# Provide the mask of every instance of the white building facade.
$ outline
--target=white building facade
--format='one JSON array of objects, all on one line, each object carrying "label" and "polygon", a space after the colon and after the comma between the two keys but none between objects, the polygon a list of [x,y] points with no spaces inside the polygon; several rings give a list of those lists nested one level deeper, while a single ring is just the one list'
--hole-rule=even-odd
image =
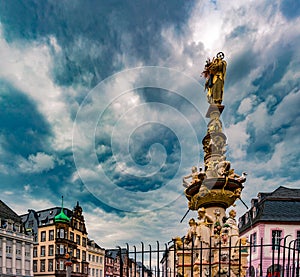
[{"label": "white building facade", "polygon": [[89,263],[89,277],[104,277],[104,271],[105,253],[105,249],[102,248],[96,243],[92,240],[88,240],[87,247],[87,255],[88,255],[87,259]]},{"label": "white building facade", "polygon": [[5,204],[0,200],[0,268],[0,277],[9,276],[13,276],[28,277],[33,276],[33,237],[25,234],[25,231],[21,221],[20,217]]}]

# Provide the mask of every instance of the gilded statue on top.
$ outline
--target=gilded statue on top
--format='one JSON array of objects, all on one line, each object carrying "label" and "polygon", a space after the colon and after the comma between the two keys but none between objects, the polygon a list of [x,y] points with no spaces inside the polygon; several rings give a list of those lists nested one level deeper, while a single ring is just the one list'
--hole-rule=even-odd
[{"label": "gilded statue on top", "polygon": [[223,101],[224,83],[226,75],[226,68],[227,64],[225,60],[224,59],[224,54],[223,52],[219,52],[212,60],[212,62],[208,57],[203,73],[202,71],[202,75],[206,78],[205,89],[206,91],[207,89],[207,99],[209,104],[212,104],[221,105],[222,101]]}]

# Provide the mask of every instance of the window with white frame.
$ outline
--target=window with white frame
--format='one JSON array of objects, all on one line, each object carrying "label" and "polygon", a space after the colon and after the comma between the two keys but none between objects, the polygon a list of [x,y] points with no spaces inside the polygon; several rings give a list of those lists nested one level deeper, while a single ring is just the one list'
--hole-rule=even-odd
[{"label": "window with white frame", "polygon": [[40,250],[40,254],[43,258],[45,255],[45,246],[41,246]]},{"label": "window with white frame", "polygon": [[80,237],[80,235],[77,234],[76,237],[76,242],[79,246],[80,244],[80,240],[81,242]]},{"label": "window with white frame", "polygon": [[20,242],[17,242],[16,245],[16,255],[19,255],[17,256],[21,255],[22,250],[22,246]]},{"label": "window with white frame", "polygon": [[59,270],[64,270],[65,269],[64,266],[64,261],[61,261],[60,259],[59,264]]},{"label": "window with white frame", "polygon": [[42,231],[41,234],[41,242],[47,241],[46,240],[46,231]]},{"label": "window with white frame", "polygon": [[59,254],[61,255],[65,254],[65,246],[61,244],[59,246]]},{"label": "window with white frame", "polygon": [[59,236],[60,238],[64,238],[65,232],[65,231],[62,227],[59,232]]},{"label": "window with white frame", "polygon": [[278,250],[279,248],[280,243],[282,236],[282,230],[272,230],[272,249],[274,250]]},{"label": "window with white frame", "polygon": [[83,250],[82,253],[82,261],[86,261],[86,251]]},{"label": "window with white frame", "polygon": [[25,244],[25,257],[26,257],[30,258],[31,256],[31,245],[29,244]]},{"label": "window with white frame", "polygon": [[252,234],[251,235],[250,239],[252,243],[252,248],[253,250],[251,251],[256,252],[257,238],[257,233],[256,232]]},{"label": "window with white frame", "polygon": [[256,207],[253,207],[252,212],[253,220],[255,218],[257,214],[256,209]]},{"label": "window with white frame", "polygon": [[54,230],[49,230],[49,241],[55,240],[54,239]]},{"label": "window with white frame", "polygon": [[40,270],[41,272],[45,272],[45,260],[41,260],[40,263]]},{"label": "window with white frame", "polygon": [[51,271],[49,272],[53,271],[53,259],[49,259],[48,262],[48,271]]},{"label": "window with white frame", "polygon": [[33,263],[33,272],[37,272],[37,260],[34,260]]},{"label": "window with white frame", "polygon": [[6,247],[6,252],[7,254],[11,254],[12,252],[12,247],[8,245]]},{"label": "window with white frame", "polygon": [[248,211],[245,215],[245,224],[247,224],[249,220],[249,216]]},{"label": "window with white frame", "polygon": [[297,237],[296,243],[298,251],[300,248],[300,230],[298,230],[296,235]]},{"label": "window with white frame", "polygon": [[54,245],[49,245],[48,250],[48,256],[53,256],[54,254]]},{"label": "window with white frame", "polygon": [[83,237],[82,238],[82,246],[86,247],[86,245],[87,239]]}]

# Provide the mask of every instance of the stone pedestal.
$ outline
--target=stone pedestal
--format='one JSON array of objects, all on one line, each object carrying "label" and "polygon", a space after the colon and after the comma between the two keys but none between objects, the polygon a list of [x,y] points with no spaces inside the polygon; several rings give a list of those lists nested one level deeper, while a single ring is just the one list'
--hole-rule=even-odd
[{"label": "stone pedestal", "polygon": [[187,277],[191,277],[191,269],[193,265],[192,264],[192,251],[190,250],[178,250],[177,253],[177,259],[178,257],[177,264],[177,272],[182,276]]}]

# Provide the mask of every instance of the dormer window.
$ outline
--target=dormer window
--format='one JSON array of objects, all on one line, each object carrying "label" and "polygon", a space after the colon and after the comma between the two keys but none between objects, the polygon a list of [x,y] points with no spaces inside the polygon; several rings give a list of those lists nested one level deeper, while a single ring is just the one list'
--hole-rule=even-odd
[{"label": "dormer window", "polygon": [[7,230],[12,231],[13,231],[13,221],[10,219],[8,219],[7,222]]},{"label": "dormer window", "polygon": [[8,225],[6,220],[2,220],[1,223],[1,228],[6,229],[7,229],[7,227]]},{"label": "dormer window", "polygon": [[255,218],[257,214],[256,209],[256,207],[253,207],[252,212],[252,218],[254,219]]},{"label": "dormer window", "polygon": [[262,201],[261,200],[261,194],[258,194],[258,202]]},{"label": "dormer window", "polygon": [[248,211],[245,215],[245,223],[247,224],[249,220],[249,216]]}]

